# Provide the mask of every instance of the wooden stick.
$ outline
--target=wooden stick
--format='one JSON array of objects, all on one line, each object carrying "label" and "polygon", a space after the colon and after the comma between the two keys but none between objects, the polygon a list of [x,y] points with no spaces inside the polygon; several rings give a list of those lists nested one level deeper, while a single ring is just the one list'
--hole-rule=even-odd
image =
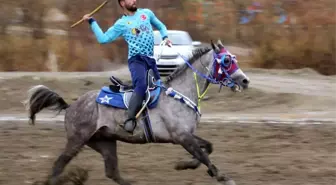
[{"label": "wooden stick", "polygon": [[[89,16],[91,16],[97,12],[104,6],[108,3],[108,1],[104,1],[104,2],[89,14]],[[72,28],[84,21],[83,17],[82,19],[72,25],[71,24],[71,28]]]},{"label": "wooden stick", "polygon": [[144,111],[147,105],[146,105],[144,106],[143,106],[137,114],[136,117],[136,119],[138,119],[143,111]]}]

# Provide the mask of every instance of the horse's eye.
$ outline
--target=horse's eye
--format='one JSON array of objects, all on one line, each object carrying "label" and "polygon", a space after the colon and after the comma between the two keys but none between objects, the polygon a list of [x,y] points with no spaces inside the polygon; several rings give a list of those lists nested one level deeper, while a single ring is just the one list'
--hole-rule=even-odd
[{"label": "horse's eye", "polygon": [[225,65],[226,64],[230,63],[230,58],[225,58],[224,61]]}]

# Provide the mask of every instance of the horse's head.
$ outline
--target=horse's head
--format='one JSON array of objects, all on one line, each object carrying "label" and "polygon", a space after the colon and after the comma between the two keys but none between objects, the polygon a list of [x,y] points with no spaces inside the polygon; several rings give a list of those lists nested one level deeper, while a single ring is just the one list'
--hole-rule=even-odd
[{"label": "horse's head", "polygon": [[219,39],[218,41],[215,45],[211,40],[211,44],[213,51],[214,49],[214,55],[215,61],[212,65],[211,73],[212,77],[219,81],[227,78],[229,79],[231,78],[234,82],[235,83],[244,89],[247,89],[249,85],[250,81],[250,80],[245,74],[239,67],[238,62],[235,55],[231,54],[224,46]]}]

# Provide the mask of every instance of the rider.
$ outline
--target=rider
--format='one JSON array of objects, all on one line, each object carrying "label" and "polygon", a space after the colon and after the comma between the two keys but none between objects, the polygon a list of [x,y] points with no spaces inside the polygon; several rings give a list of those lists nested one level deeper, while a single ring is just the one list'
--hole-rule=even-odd
[{"label": "rider", "polygon": [[166,45],[170,46],[171,42],[168,40],[167,29],[165,25],[160,21],[150,9],[145,9],[137,8],[136,4],[136,0],[118,0],[119,5],[123,9],[124,15],[115,22],[116,23],[104,33],[101,29],[96,20],[88,14],[83,16],[83,19],[88,21],[93,32],[100,44],[104,44],[112,42],[122,35],[128,44],[128,64],[131,75],[132,83],[135,88],[130,100],[128,111],[128,119],[121,126],[128,132],[132,133],[136,125],[136,115],[142,106],[142,103],[145,98],[145,94],[147,89],[146,74],[146,70],[152,69],[154,73],[154,77],[159,81],[160,77],[156,64],[156,60],[153,58],[154,38],[152,25],[154,25],[160,32],[162,40],[166,42]]}]

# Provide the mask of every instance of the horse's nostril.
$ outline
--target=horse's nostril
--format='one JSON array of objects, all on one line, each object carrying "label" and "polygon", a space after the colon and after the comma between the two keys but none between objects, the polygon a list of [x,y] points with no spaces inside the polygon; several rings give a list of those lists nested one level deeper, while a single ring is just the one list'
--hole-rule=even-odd
[{"label": "horse's nostril", "polygon": [[248,84],[250,82],[246,79],[242,79],[244,80],[242,81],[244,84]]}]

